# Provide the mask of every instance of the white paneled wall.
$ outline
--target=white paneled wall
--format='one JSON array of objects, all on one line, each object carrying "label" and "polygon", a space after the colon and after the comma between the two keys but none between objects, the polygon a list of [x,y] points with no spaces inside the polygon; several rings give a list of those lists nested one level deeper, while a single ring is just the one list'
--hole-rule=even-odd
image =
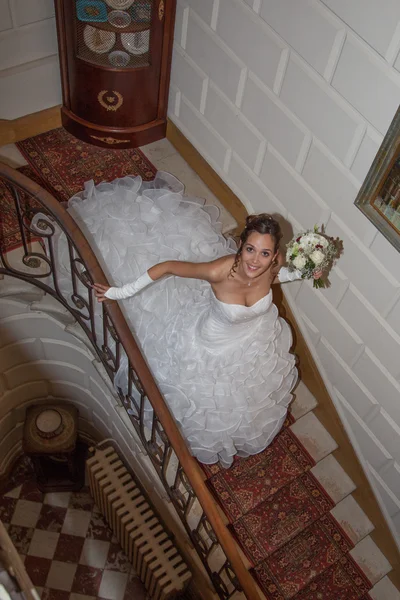
[{"label": "white paneled wall", "polygon": [[178,0],[169,116],[240,198],[250,212],[277,212],[289,220],[294,229],[325,223],[328,233],[344,240],[344,254],[331,275],[332,288],[315,292],[307,281],[286,286],[286,293],[347,428],[393,529],[400,537],[400,255],[353,204],[360,187],[400,101],[400,3],[396,0],[219,0]]},{"label": "white paneled wall", "polygon": [[54,15],[54,0],[0,0],[0,119],[13,119],[51,107],[61,103],[61,94],[56,29]]}]

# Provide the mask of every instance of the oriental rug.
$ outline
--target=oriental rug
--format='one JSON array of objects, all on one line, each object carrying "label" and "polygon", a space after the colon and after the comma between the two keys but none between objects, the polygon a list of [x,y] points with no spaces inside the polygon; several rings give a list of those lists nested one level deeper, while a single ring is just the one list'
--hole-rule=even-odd
[{"label": "oriental rug", "polygon": [[[82,190],[86,181],[93,179],[96,184],[102,181],[111,181],[116,178],[128,175],[136,176],[140,175],[146,181],[153,179],[157,170],[139,149],[116,150],[99,148],[78,140],[61,127],[43,134],[27,139],[16,144],[18,148],[30,165],[17,169],[39,184],[61,202],[68,201],[73,195]],[[21,243],[18,221],[16,215],[13,196],[5,184],[0,179],[0,242],[4,251],[9,251],[19,247]]]},{"label": "oriental rug", "polygon": [[203,467],[207,477],[207,485],[230,521],[228,527],[252,565],[251,572],[268,600],[370,600],[368,593],[372,585],[349,554],[354,545],[329,511],[335,506],[333,501],[310,471],[315,463],[288,426],[294,420],[289,416],[283,429],[268,448],[259,454],[246,459],[236,458],[231,468],[225,469],[218,464]]},{"label": "oriental rug", "polygon": [[83,189],[85,182],[93,179],[96,184],[105,181],[111,181],[116,178],[131,175],[135,176],[139,175],[145,180],[152,180],[157,170],[139,149],[105,149],[91,145],[79,140],[70,134],[63,128],[58,128],[17,143],[16,145],[31,167],[43,181],[43,186],[56,198],[61,201],[67,201],[75,194]]},{"label": "oriental rug", "polygon": [[[21,238],[20,229],[15,208],[15,203],[13,195],[11,191],[4,182],[0,178],[0,243],[3,253],[20,247],[22,242]],[[41,185],[43,185],[39,177],[34,173],[30,167],[24,166],[17,170]],[[22,208],[33,207],[34,203],[31,199],[28,203],[28,197],[21,194],[20,201]],[[34,240],[27,231],[27,242],[33,242]]]}]

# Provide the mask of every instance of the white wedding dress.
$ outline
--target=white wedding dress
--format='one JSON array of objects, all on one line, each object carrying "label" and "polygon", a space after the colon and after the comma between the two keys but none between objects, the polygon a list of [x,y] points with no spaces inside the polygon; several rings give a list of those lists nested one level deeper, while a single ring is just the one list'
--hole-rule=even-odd
[{"label": "white wedding dress", "polygon": [[[291,391],[297,379],[294,356],[289,351],[293,340],[288,324],[279,317],[270,292],[251,307],[221,302],[215,296],[208,282],[190,279],[170,277],[155,282],[131,298],[121,302],[124,313],[165,399],[195,457],[203,463],[210,464],[220,461],[228,467],[236,454],[243,457],[258,453],[269,445],[283,424],[291,398]],[[184,186],[170,174],[159,172],[153,182],[142,182],[140,177],[128,177],[96,186],[90,181],[83,192],[70,200],[68,210],[81,227],[99,259],[111,284],[119,286],[134,280],[154,264],[171,259],[198,262],[209,261],[235,251],[234,244],[222,237],[217,207],[204,205],[203,199],[183,197]],[[127,371],[124,363],[116,376],[116,384],[126,391]],[[68,262],[65,249],[58,254],[60,262]]]}]

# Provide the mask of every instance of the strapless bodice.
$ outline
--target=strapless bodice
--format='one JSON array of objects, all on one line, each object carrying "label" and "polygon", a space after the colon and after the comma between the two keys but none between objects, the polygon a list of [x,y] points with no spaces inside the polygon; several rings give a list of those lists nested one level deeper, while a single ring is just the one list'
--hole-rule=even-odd
[{"label": "strapless bodice", "polygon": [[255,319],[268,311],[272,303],[272,292],[270,289],[269,293],[250,306],[226,303],[218,299],[211,288],[210,308],[217,318],[224,322],[228,321],[230,325],[245,322],[247,323],[251,320]]},{"label": "strapless bodice", "polygon": [[201,315],[197,323],[195,335],[203,344],[207,349],[215,351],[222,351],[226,348],[232,345],[237,345],[237,339],[243,340],[255,335],[264,327],[268,320],[268,312],[274,313],[271,317],[275,322],[276,318],[276,309],[272,303],[272,291],[258,301],[253,305],[248,307],[244,305],[236,304],[228,304],[218,299],[212,289],[210,289],[210,299],[204,311]]}]

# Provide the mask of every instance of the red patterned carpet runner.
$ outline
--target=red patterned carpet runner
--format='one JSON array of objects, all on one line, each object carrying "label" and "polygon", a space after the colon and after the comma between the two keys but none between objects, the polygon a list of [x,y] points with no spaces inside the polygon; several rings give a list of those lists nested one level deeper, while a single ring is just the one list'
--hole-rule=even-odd
[{"label": "red patterned carpet runner", "polygon": [[[139,149],[114,150],[104,149],[90,145],[75,138],[62,128],[58,128],[46,133],[27,139],[16,144],[22,154],[30,165],[18,169],[46,189],[57,199],[61,202],[69,200],[73,195],[82,190],[86,181],[93,179],[96,184],[102,181],[111,181],[116,178],[127,175],[140,176],[145,180],[152,180],[157,170]],[[0,241],[4,250],[8,251],[16,248],[21,245],[18,222],[15,214],[13,196],[0,179]]]},{"label": "red patterned carpet runner", "polygon": [[75,194],[82,190],[86,181],[93,179],[96,184],[102,181],[111,181],[116,178],[128,175],[139,175],[145,180],[150,180],[154,178],[156,169],[139,149],[129,149],[121,150],[100,148],[86,143],[77,139],[61,127],[17,143],[18,148],[34,171],[39,175],[48,191],[60,201],[67,201]]},{"label": "red patterned carpet runner", "polygon": [[[21,240],[20,229],[15,210],[14,198],[11,191],[1,179],[0,181],[0,243],[3,251],[8,251],[13,250],[21,246]],[[17,170],[41,185],[43,184],[38,176],[27,166]],[[27,199],[21,195],[20,201],[23,207]],[[27,206],[33,206],[32,199]],[[35,240],[30,239],[31,242]]]},{"label": "red patterned carpet runner", "polygon": [[260,454],[244,459],[236,459],[230,469],[224,469],[218,465],[203,467],[207,476],[207,484],[230,521],[229,528],[253,566],[251,572],[268,600],[370,600],[368,593],[372,585],[347,552],[353,548],[353,544],[330,513],[335,504],[310,471],[315,463],[288,427],[291,421],[291,416],[282,430],[271,445]]}]

